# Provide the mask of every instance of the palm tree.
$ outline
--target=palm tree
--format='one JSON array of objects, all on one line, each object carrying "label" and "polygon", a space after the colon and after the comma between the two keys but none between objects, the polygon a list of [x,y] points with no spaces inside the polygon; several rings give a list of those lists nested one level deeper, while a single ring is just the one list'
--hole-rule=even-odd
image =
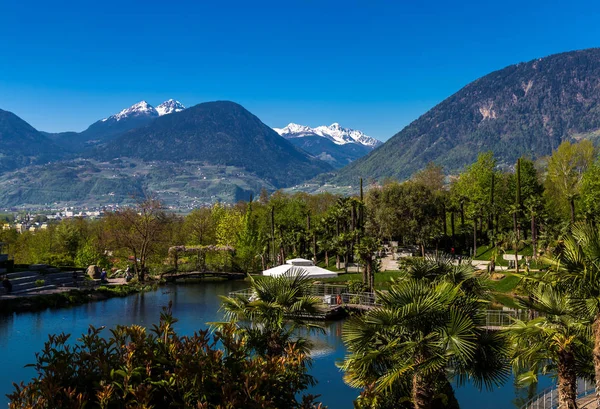
[{"label": "palm tree", "polygon": [[350,319],[345,324],[342,336],[349,352],[341,367],[345,372],[345,380],[350,386],[369,389],[382,396],[399,395],[399,391],[410,397],[415,409],[431,408],[444,390],[448,391],[448,377],[453,374],[460,384],[469,378],[480,388],[501,384],[508,375],[506,355],[504,351],[501,337],[480,327],[485,324],[485,317],[480,311],[484,303],[478,297],[467,294],[460,286],[447,282],[422,280],[407,278],[393,282],[388,292],[378,292],[378,300],[382,303],[381,307]]},{"label": "palm tree", "polygon": [[593,350],[593,359],[595,374],[597,404],[600,406],[600,232],[590,224],[581,222],[574,225],[570,234],[563,241],[562,249],[557,257],[548,261],[552,264],[550,278],[565,290],[572,293],[576,309],[579,314],[588,318],[592,324],[594,345]]},{"label": "palm tree", "polygon": [[533,258],[537,260],[538,247],[537,238],[537,221],[536,216],[540,215],[543,209],[543,206],[540,198],[536,196],[532,196],[525,202],[525,206],[530,214],[531,222],[531,238],[532,250]]},{"label": "palm tree", "polygon": [[250,276],[251,286],[251,296],[237,295],[229,297],[221,296],[223,302],[222,307],[228,320],[237,322],[241,332],[245,333],[256,350],[267,355],[284,355],[286,345],[290,342],[304,343],[305,339],[299,338],[294,339],[296,330],[300,328],[311,330],[318,330],[322,328],[310,322],[310,317],[323,313],[326,307],[318,297],[310,295],[311,283],[303,269],[293,266],[287,273],[277,277],[268,277],[254,278]]},{"label": "palm tree", "polygon": [[486,282],[487,275],[483,274],[475,275],[475,269],[472,265],[471,260],[467,259],[458,264],[454,264],[454,260],[446,254],[440,254],[434,257],[416,258],[407,260],[406,271],[407,276],[414,279],[433,281],[444,281],[461,287],[462,290],[469,294],[475,295],[482,298],[486,298],[490,289]]},{"label": "palm tree", "polygon": [[577,378],[585,362],[589,360],[590,348],[586,323],[575,318],[574,300],[568,295],[547,284],[541,283],[533,291],[533,302],[522,302],[523,306],[532,309],[541,314],[538,318],[528,321],[516,320],[506,332],[510,341],[512,360],[515,373],[520,374],[516,380],[521,383],[537,382],[537,373],[546,374],[550,372],[556,373],[558,381],[558,409],[577,409]]},{"label": "palm tree", "polygon": [[516,274],[519,274],[519,265],[518,252],[520,247],[524,242],[519,236],[516,231],[509,231],[504,234],[499,236],[498,246],[507,254],[509,249],[513,250],[515,258],[515,270]]},{"label": "palm tree", "polygon": [[374,265],[376,258],[376,253],[381,247],[378,241],[371,237],[364,237],[354,248],[355,253],[360,262],[364,263],[363,278],[363,284],[367,286],[372,293],[374,286]]}]

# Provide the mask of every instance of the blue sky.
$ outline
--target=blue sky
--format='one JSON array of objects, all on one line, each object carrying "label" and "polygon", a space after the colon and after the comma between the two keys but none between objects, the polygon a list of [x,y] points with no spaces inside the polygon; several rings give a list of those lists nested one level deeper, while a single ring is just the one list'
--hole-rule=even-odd
[{"label": "blue sky", "polygon": [[52,132],[84,129],[93,122],[144,99],[155,106],[167,98],[176,98],[188,106],[212,100],[232,100],[240,103],[272,127],[280,127],[292,122],[313,126],[338,122],[384,141],[439,102],[476,78],[508,65],[564,51],[600,46],[600,4],[595,1],[419,1],[224,1],[24,1],[0,0],[0,108],[14,112],[38,129]]}]

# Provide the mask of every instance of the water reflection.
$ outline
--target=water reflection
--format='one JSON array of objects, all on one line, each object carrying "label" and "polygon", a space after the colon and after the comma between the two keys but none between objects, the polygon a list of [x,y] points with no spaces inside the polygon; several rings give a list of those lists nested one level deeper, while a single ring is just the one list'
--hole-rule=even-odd
[{"label": "water reflection", "polygon": [[[174,316],[179,320],[175,328],[180,335],[191,335],[196,331],[207,327],[206,323],[222,320],[220,296],[247,287],[247,283],[231,281],[186,285],[170,285],[153,292],[92,303],[68,309],[51,310],[35,313],[28,313],[0,316],[0,407],[6,407],[5,394],[12,391],[12,382],[30,379],[34,374],[33,370],[23,366],[34,361],[34,353],[41,350],[49,334],[63,332],[73,333],[73,340],[88,330],[89,324],[111,328],[117,325],[139,324],[149,327],[158,322],[161,308],[172,302]],[[345,350],[341,337],[342,322],[325,323],[325,333],[309,335],[315,346],[311,372],[319,382],[309,393],[321,394],[321,401],[331,409],[353,408],[352,402],[360,392],[344,384],[342,374],[334,363],[344,360]],[[510,381],[505,385],[490,392],[480,392],[470,384],[456,388],[456,395],[463,409],[485,408],[490,409],[507,409],[518,407],[539,389],[543,389],[550,385],[550,379],[543,379],[537,389],[516,390]],[[108,330],[103,335],[109,336]]]}]

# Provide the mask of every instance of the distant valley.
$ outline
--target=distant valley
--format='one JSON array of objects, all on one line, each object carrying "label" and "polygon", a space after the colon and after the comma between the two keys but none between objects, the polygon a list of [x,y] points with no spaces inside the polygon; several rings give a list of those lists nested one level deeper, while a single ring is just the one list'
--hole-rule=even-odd
[{"label": "distant valley", "polygon": [[405,180],[431,162],[441,165],[447,174],[457,173],[474,161],[481,152],[493,151],[500,166],[510,167],[522,154],[535,159],[549,155],[564,140],[576,141],[582,138],[598,141],[600,128],[600,48],[563,53],[509,66],[475,80],[432,108],[384,143],[336,123],[314,127],[291,123],[282,128],[271,128],[239,104],[227,101],[207,102],[187,108],[174,99],[155,106],[142,101],[94,123],[82,132],[47,133],[38,131],[11,112],[0,110],[0,207],[88,203],[126,203],[134,196],[155,195],[169,205],[188,207],[220,201],[231,202],[257,194],[261,189],[316,192],[324,190],[347,194],[355,192],[361,177],[367,185],[388,178]]},{"label": "distant valley", "polygon": [[38,131],[12,113],[0,110],[0,154],[7,155],[0,173],[0,207],[28,206],[99,205],[127,203],[152,194],[173,207],[190,208],[219,201],[232,203],[258,194],[262,188],[272,191],[301,183],[324,172],[330,172],[371,151],[373,146],[381,143],[357,131],[346,129],[336,124],[329,127],[320,127],[309,135],[280,135],[238,104],[226,101],[204,103],[186,109],[180,102],[171,99],[155,107],[142,101],[96,122],[81,132],[46,133]]}]

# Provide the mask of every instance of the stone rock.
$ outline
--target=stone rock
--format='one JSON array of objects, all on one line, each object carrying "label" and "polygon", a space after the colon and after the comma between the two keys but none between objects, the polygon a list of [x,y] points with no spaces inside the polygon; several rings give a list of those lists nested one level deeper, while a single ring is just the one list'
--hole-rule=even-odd
[{"label": "stone rock", "polygon": [[87,274],[90,278],[94,279],[98,279],[100,278],[101,270],[99,266],[94,265],[90,265],[87,269]]}]

